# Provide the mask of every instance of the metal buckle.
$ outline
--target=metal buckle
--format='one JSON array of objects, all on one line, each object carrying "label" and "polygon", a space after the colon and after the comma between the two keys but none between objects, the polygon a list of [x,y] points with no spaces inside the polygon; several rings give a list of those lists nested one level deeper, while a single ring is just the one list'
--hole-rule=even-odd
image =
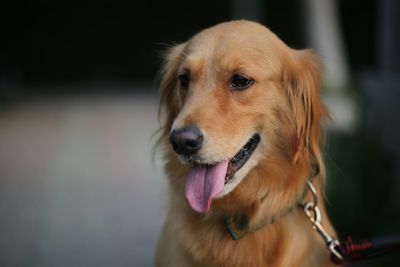
[{"label": "metal buckle", "polygon": [[316,190],[310,181],[308,181],[307,184],[313,196],[313,201],[305,203],[303,206],[304,208],[304,212],[311,222],[313,229],[317,231],[317,232],[324,240],[330,253],[340,260],[344,259],[340,251],[339,252],[340,246],[340,242],[329,234],[323,226],[322,223],[322,218],[320,210],[317,205],[318,203],[318,198]]}]

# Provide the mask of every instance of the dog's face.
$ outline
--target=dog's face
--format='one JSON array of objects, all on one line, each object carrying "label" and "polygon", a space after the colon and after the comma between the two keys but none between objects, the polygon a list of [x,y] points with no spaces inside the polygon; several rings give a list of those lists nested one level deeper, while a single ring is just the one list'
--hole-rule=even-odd
[{"label": "dog's face", "polygon": [[319,76],[318,63],[309,52],[291,50],[271,32],[260,24],[244,21],[221,24],[201,32],[185,43],[172,48],[169,52],[164,68],[161,82],[162,104],[166,109],[166,122],[163,136],[169,140],[181,164],[189,166],[187,176],[179,178],[184,180],[186,196],[193,209],[203,212],[210,208],[211,200],[223,197],[243,184],[243,179],[262,162],[283,162],[281,166],[300,164],[298,159],[309,162],[313,159],[320,160],[318,147],[319,119],[324,112],[318,97]]}]

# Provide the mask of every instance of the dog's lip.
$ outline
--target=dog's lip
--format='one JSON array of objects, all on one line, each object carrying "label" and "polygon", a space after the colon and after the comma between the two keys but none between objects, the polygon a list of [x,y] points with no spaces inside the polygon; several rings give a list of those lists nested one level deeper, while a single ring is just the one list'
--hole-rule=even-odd
[{"label": "dog's lip", "polygon": [[250,137],[247,142],[236,154],[229,162],[227,172],[225,179],[225,184],[229,183],[232,179],[234,175],[248,160],[258,145],[260,141],[260,135],[257,133]]},{"label": "dog's lip", "polygon": [[[250,157],[258,145],[261,139],[259,134],[255,133],[250,137],[246,143],[229,161],[225,178],[225,184],[229,183],[233,178],[235,174],[239,169],[243,167]],[[195,165],[213,166],[220,162],[209,163],[205,163],[200,159],[196,157],[190,157],[189,159],[185,159],[189,162]]]}]

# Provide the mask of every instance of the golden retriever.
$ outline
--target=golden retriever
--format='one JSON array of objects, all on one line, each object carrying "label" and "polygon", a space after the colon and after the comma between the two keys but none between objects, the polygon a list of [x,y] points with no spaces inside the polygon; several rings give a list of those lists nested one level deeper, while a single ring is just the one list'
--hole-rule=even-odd
[{"label": "golden retriever", "polygon": [[[202,31],[186,42],[172,47],[167,53],[160,79],[160,106],[163,124],[160,140],[164,149],[165,169],[171,186],[168,213],[156,253],[156,266],[184,267],[189,266],[224,266],[228,267],[295,266],[313,267],[332,266],[329,253],[323,240],[313,229],[299,202],[312,199],[312,193],[307,188],[307,182],[312,176],[312,166],[316,163],[321,171],[312,181],[320,199],[323,199],[324,167],[320,149],[321,137],[321,122],[329,116],[319,97],[321,68],[318,58],[308,50],[295,50],[290,48],[268,29],[258,23],[247,21],[233,21],[220,24]],[[319,201],[325,229],[334,236],[334,231],[327,217],[324,205]],[[241,236],[235,236],[235,226],[239,233],[246,233]]]}]

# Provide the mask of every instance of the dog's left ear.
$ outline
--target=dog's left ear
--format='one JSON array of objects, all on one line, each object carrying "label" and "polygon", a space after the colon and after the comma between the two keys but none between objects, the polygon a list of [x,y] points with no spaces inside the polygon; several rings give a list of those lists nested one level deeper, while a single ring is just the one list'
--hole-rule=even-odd
[{"label": "dog's left ear", "polygon": [[305,149],[308,153],[310,162],[316,160],[321,166],[322,162],[320,150],[321,128],[321,120],[327,116],[327,112],[320,99],[320,87],[322,66],[317,56],[308,50],[291,50],[292,53],[284,71],[283,80],[283,85],[288,96],[291,108],[293,112],[294,116],[296,131],[296,136],[297,140],[295,140],[296,146],[293,157],[295,163],[300,154]]},{"label": "dog's left ear", "polygon": [[177,92],[176,88],[177,84],[177,72],[182,59],[183,52],[186,44],[185,43],[176,45],[166,51],[164,60],[159,79],[159,92],[160,96],[159,107],[159,118],[162,114],[163,126],[163,130],[164,134],[168,134],[174,118],[177,114],[179,112],[179,108],[177,104]]}]

